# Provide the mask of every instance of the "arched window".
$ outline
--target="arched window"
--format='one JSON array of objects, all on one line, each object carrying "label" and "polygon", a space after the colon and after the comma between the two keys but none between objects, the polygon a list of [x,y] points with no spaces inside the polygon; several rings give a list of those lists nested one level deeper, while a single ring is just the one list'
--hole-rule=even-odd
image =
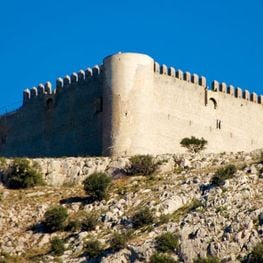
[{"label": "arched window", "polygon": [[216,109],[217,109],[217,102],[214,98],[210,98],[209,100],[210,101],[208,102],[213,104],[213,108]]}]

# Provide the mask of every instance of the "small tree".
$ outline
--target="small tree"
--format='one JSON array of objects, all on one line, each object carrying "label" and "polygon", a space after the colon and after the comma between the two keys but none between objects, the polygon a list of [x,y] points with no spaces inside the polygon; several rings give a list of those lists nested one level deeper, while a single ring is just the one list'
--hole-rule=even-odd
[{"label": "small tree", "polygon": [[48,231],[52,232],[64,229],[64,225],[66,220],[68,216],[67,209],[62,206],[57,206],[48,210],[44,215],[44,224],[47,228]]},{"label": "small tree", "polygon": [[204,149],[205,149],[205,145],[208,143],[203,137],[200,139],[197,138],[193,136],[191,138],[187,138],[187,137],[182,139],[180,143],[182,147],[188,148],[187,149],[191,152],[196,153]]},{"label": "small tree", "polygon": [[51,241],[51,250],[54,255],[59,256],[63,255],[63,254],[65,250],[65,245],[63,240],[57,237],[54,237]]},{"label": "small tree", "polygon": [[101,200],[105,198],[107,194],[107,191],[111,183],[111,178],[104,173],[93,173],[83,181],[84,189],[90,196],[97,200]]},{"label": "small tree", "polygon": [[154,222],[154,218],[152,213],[148,207],[144,208],[143,208],[137,212],[133,215],[132,220],[133,225],[135,228],[139,228],[149,224],[152,224]]},{"label": "small tree", "polygon": [[172,233],[171,232],[167,232],[155,238],[156,250],[159,252],[173,252],[177,247],[178,249],[178,237]]},{"label": "small tree", "polygon": [[31,165],[29,160],[22,158],[18,158],[13,161],[11,172],[7,179],[7,186],[12,189],[28,188],[33,187],[37,185],[41,185],[44,183],[43,180],[40,170],[36,163],[33,163],[33,165]]},{"label": "small tree", "polygon": [[127,172],[125,172],[129,175],[142,175],[147,176],[152,174],[156,171],[157,165],[158,164],[155,164],[152,156],[148,155],[137,155],[133,156],[129,159],[131,164],[130,165],[127,169]]}]

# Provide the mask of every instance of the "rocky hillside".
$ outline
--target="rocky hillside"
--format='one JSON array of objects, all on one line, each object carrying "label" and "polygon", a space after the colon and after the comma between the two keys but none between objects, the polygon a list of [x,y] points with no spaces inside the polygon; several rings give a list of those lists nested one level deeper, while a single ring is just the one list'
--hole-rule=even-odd
[{"label": "rocky hillside", "polygon": [[[32,188],[22,189],[8,189],[5,183],[9,175],[13,160],[1,160],[1,177],[3,183],[0,190],[0,242],[1,262],[114,262],[118,263],[133,262],[193,262],[198,258],[210,258],[211,262],[241,262],[263,239],[263,161],[259,150],[251,153],[223,154],[203,154],[165,155],[154,157],[155,169],[151,175],[130,174],[127,170],[131,165],[129,158],[78,158],[36,159],[31,161],[38,164],[46,184]],[[94,200],[84,191],[82,181],[95,172],[104,172],[114,179],[109,187],[107,197],[100,200]],[[67,215],[60,228],[51,231],[45,224],[48,209],[60,206],[65,208]],[[225,176],[230,163],[233,170],[231,176]]]}]

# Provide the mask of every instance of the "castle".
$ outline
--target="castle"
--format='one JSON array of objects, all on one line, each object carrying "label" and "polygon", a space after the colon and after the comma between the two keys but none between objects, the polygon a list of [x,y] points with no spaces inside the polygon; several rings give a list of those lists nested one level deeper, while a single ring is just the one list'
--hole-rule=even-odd
[{"label": "castle", "polygon": [[23,94],[23,105],[15,111],[0,116],[0,156],[19,156],[36,157],[47,156],[51,157],[68,156],[108,156],[142,154],[155,154],[172,153],[184,151],[180,144],[182,138],[191,136],[204,137],[208,142],[206,151],[210,152],[237,151],[249,151],[263,146],[263,97],[239,88],[213,81],[210,89],[207,88],[206,78],[159,64],[147,55],[134,53],[119,53],[105,58],[102,65],[87,69],[63,78],[58,78],[56,82],[56,88],[52,91],[51,83],[41,84],[31,89],[26,89]]}]

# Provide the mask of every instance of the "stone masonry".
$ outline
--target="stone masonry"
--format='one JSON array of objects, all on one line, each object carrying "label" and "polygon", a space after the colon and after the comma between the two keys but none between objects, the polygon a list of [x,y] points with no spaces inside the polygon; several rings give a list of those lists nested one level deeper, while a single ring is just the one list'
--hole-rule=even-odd
[{"label": "stone masonry", "polygon": [[6,114],[0,117],[0,155],[5,156],[51,157],[68,156],[108,156],[142,154],[159,154],[181,152],[185,150],[179,145],[182,138],[192,136],[203,137],[208,141],[206,152],[241,151],[249,151],[263,147],[263,138],[262,134],[263,126],[263,97],[217,81],[213,81],[209,90],[205,78],[164,65],[160,65],[147,55],[134,53],[119,53],[105,58],[102,65],[86,69],[65,77],[57,79],[56,87],[53,91],[50,83],[42,84],[24,91],[24,101],[22,106],[15,111]]}]

